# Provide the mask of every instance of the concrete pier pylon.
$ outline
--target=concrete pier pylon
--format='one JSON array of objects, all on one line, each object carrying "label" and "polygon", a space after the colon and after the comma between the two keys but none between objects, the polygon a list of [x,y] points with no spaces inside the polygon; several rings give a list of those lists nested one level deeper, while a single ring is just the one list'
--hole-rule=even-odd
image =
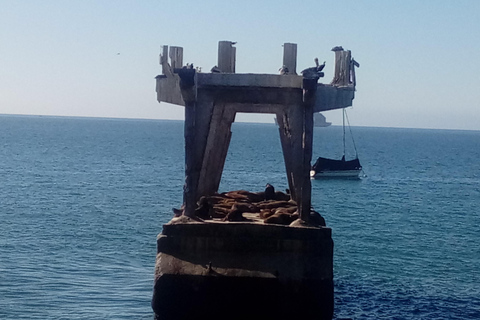
[{"label": "concrete pier pylon", "polygon": [[[280,74],[236,74],[235,65],[237,51],[232,41],[219,41],[218,64],[210,73],[197,72],[191,65],[179,67],[178,62],[183,60],[183,48],[163,46],[161,57],[162,74],[156,77],[157,101],[185,106],[185,181],[181,214],[166,224],[157,239],[157,251],[154,292],[151,304],[157,319],[242,319],[258,317],[270,319],[333,319],[333,244],[330,228],[314,222],[312,216],[310,175],[313,139],[313,112],[349,107],[354,97],[355,85],[348,77],[355,65],[346,59],[351,59],[351,54],[335,54],[342,67],[334,77],[341,80],[331,84],[317,83],[323,72],[296,74],[296,44],[285,43],[283,65],[293,71]],[[215,195],[218,191],[231,137],[231,127],[238,112],[247,113],[266,113],[276,115],[291,200],[296,205],[298,219],[289,225],[267,225],[261,219],[237,222],[216,219],[204,220],[195,215],[201,198]]]}]

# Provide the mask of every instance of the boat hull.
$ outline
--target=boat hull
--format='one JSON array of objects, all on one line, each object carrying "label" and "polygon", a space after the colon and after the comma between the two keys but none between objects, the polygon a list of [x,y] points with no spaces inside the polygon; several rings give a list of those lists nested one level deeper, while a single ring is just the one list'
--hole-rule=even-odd
[{"label": "boat hull", "polygon": [[316,172],[315,170],[311,170],[310,174],[311,178],[359,178],[360,172],[361,174],[361,169],[357,169],[359,170],[346,170],[328,171],[324,171]]},{"label": "boat hull", "polygon": [[345,161],[345,156],[340,160],[331,159],[327,158],[319,157],[316,162],[312,167],[310,172],[310,176],[314,178],[358,178],[362,169],[362,167],[357,157],[353,160]]}]

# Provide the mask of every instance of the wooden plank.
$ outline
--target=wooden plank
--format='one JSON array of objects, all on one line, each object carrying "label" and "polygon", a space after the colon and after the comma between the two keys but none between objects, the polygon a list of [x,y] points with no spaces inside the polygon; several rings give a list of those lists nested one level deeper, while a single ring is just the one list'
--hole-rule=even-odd
[{"label": "wooden plank", "polygon": [[301,202],[301,197],[302,193],[301,190],[303,182],[302,179],[303,157],[303,150],[302,146],[303,142],[303,108],[301,104],[296,105],[292,105],[288,107],[286,115],[288,117],[289,129],[289,138],[290,160],[291,165],[290,168],[292,179],[292,183],[293,185],[291,190],[293,199],[298,203]]},{"label": "wooden plank", "polygon": [[162,67],[162,74],[166,74],[165,65],[168,64],[168,45],[163,45],[165,46],[161,46],[162,52],[159,56],[159,60],[160,64]]},{"label": "wooden plank", "polygon": [[290,129],[289,120],[285,111],[283,110],[276,113],[276,117],[279,130],[280,139],[282,148],[288,183],[292,199],[296,199],[295,189],[294,185],[293,176],[293,170],[292,165],[293,161],[292,156],[293,152],[292,150]]},{"label": "wooden plank", "polygon": [[202,97],[195,102],[186,102],[185,111],[185,174],[186,180],[184,194],[185,214],[193,218],[196,203],[200,196],[199,188],[201,172],[204,165],[203,161],[206,148],[210,125],[212,117],[213,102],[207,98]]},{"label": "wooden plank", "polygon": [[287,88],[302,88],[302,82],[303,78],[301,76],[293,75],[256,74],[239,74],[217,73],[197,73],[198,86],[239,87],[264,87]]},{"label": "wooden plank", "polygon": [[303,151],[302,156],[303,154],[302,182],[302,192],[300,208],[300,218],[308,223],[310,219],[311,201],[311,183],[310,174],[312,157],[313,141],[313,128],[314,124],[313,117],[313,105],[315,101],[315,89],[305,92],[306,98],[303,107],[304,124],[303,129],[303,141],[302,145]]},{"label": "wooden plank", "polygon": [[283,57],[283,67],[287,68],[288,72],[288,74],[294,75],[298,74],[296,73],[297,59],[297,44],[293,43],[284,43],[283,48],[284,48]]},{"label": "wooden plank", "polygon": [[236,71],[236,47],[233,47],[232,45],[231,56],[231,61],[232,69],[232,73],[235,73]]},{"label": "wooden plank", "polygon": [[183,66],[183,48],[181,47],[171,46],[170,49],[169,55],[171,63],[170,64],[170,65],[172,69],[173,70],[177,68],[182,68]]},{"label": "wooden plank", "polygon": [[355,89],[353,85],[342,87],[337,86],[333,85],[328,85],[318,84],[317,89],[314,108],[314,112],[317,112],[329,110],[340,109],[352,106],[355,93]]},{"label": "wooden plank", "polygon": [[183,106],[185,105],[184,99],[183,99],[180,88],[179,83],[180,80],[178,74],[174,74],[167,76],[168,75],[157,77],[156,82],[157,102],[165,102]]},{"label": "wooden plank", "polygon": [[235,117],[235,113],[232,108],[223,104],[214,104],[211,122],[203,160],[199,183],[198,193],[199,191],[198,197],[205,195],[210,195],[217,191],[219,187],[224,166],[231,138],[231,126]]},{"label": "wooden plank", "polygon": [[195,134],[195,126],[196,106],[194,102],[190,102],[185,107],[185,120],[184,124],[185,146],[185,180],[183,198],[185,209],[184,214],[189,217],[194,217],[194,211],[196,207],[196,183],[199,172],[198,174],[195,164],[196,160],[195,153],[195,147],[196,143]]},{"label": "wooden plank", "polygon": [[351,51],[347,50],[348,51],[335,51],[335,73],[334,78],[331,83],[332,85],[341,86],[346,86],[351,84],[350,73]]}]

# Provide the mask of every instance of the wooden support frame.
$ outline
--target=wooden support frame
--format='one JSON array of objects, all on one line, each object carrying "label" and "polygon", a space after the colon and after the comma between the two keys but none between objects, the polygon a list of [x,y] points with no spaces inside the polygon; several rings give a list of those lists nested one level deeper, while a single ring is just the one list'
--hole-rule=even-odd
[{"label": "wooden support frame", "polygon": [[310,174],[312,155],[313,133],[313,112],[341,108],[351,105],[354,96],[355,74],[354,66],[360,66],[351,57],[351,51],[335,50],[335,76],[331,85],[318,84],[316,79],[304,78],[296,75],[296,67],[297,45],[290,43],[284,43],[283,65],[289,70],[288,74],[277,75],[265,74],[235,74],[236,49],[232,41],[220,41],[218,49],[218,66],[222,73],[197,73],[195,69],[183,67],[183,48],[163,46],[160,58],[163,75],[157,76],[157,100],[185,106],[185,174],[184,197],[185,215],[192,218],[200,197],[213,194],[218,191],[231,137],[231,127],[237,112],[254,113],[270,113],[276,115],[289,187],[292,197],[297,203],[301,221],[308,223],[311,209],[311,187]]}]

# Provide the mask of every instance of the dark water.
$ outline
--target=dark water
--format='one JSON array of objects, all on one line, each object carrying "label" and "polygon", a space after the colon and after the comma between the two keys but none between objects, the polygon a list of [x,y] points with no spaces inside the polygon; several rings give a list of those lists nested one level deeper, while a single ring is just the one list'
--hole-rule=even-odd
[{"label": "dark water", "polygon": [[[183,123],[179,121],[124,120],[12,116],[0,116],[0,319],[153,319],[150,303],[152,290],[156,235],[171,216],[170,208],[181,204],[183,180]],[[360,180],[340,180],[312,181],[313,206],[323,214],[332,230],[335,243],[335,313],[337,318],[370,319],[480,319],[480,217],[478,208],[480,201],[480,132],[373,128],[352,127],[356,144],[367,177]],[[234,124],[232,142],[219,191],[240,189],[260,192],[267,181],[280,190],[287,186],[277,129],[274,125]],[[341,127],[315,128],[314,156],[341,157]]]}]

